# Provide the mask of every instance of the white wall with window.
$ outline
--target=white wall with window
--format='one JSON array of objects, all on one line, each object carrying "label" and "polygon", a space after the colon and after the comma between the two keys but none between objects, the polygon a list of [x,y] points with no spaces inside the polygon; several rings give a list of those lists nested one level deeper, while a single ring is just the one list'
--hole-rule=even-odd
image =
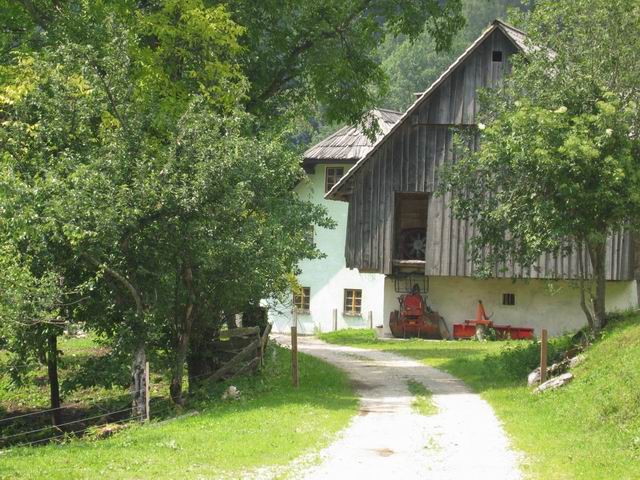
[{"label": "white wall with window", "polygon": [[[534,334],[539,337],[543,328],[547,329],[552,336],[574,331],[584,326],[586,321],[579,303],[579,290],[576,282],[565,280],[523,279],[481,279],[465,277],[448,277],[430,276],[429,281],[429,289],[426,293],[427,304],[444,318],[451,332],[453,323],[461,323],[466,320],[475,318],[478,299],[482,300],[486,313],[495,324],[535,328]],[[637,294],[634,282],[624,281],[607,281],[607,311],[622,311],[637,306]],[[388,318],[392,311],[399,308],[397,292],[392,278],[387,278],[385,290],[385,332],[389,333]]]},{"label": "white wall with window", "polygon": [[298,333],[309,334],[333,330],[333,310],[337,309],[337,329],[368,327],[368,312],[373,312],[373,326],[383,325],[384,275],[363,273],[356,270],[346,268],[344,253],[348,204],[344,202],[325,200],[324,195],[352,165],[350,164],[319,164],[296,189],[299,195],[303,198],[324,206],[337,225],[333,230],[315,227],[312,233],[314,243],[327,257],[320,259],[303,261],[300,265],[302,272],[297,278],[302,290],[291,294],[290,303],[269,302],[270,309],[269,316],[275,331],[288,332],[291,325],[293,305],[298,305]]}]

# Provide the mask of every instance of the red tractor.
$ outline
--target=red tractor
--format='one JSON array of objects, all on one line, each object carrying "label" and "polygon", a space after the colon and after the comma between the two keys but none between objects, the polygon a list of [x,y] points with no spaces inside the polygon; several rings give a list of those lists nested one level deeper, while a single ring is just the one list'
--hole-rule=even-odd
[{"label": "red tractor", "polygon": [[419,286],[417,284],[413,286],[411,293],[406,294],[399,297],[400,309],[395,311],[391,312],[389,322],[390,329],[394,337],[401,338],[414,337],[436,339],[448,338],[449,334],[444,320],[440,315],[429,308],[420,292]]}]

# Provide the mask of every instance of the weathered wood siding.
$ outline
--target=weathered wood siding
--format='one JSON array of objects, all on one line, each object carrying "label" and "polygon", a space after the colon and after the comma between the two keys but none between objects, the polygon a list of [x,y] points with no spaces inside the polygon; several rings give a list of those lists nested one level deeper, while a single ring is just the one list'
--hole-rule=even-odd
[{"label": "weathered wood siding", "polygon": [[[345,253],[347,266],[361,270],[389,274],[393,272],[395,193],[433,193],[438,183],[438,169],[443,163],[453,161],[453,129],[475,124],[478,111],[478,94],[480,89],[493,87],[500,83],[509,69],[509,57],[518,50],[500,30],[496,30],[470,54],[410,116],[392,131],[350,179],[346,189],[350,195]],[[472,276],[474,272],[466,246],[473,233],[473,227],[469,222],[454,219],[450,207],[450,195],[443,196],[429,195],[427,222],[427,250],[425,274],[437,276]],[[537,278],[575,278],[577,271],[577,254],[561,258],[543,256],[535,267],[529,270],[496,267],[496,277],[522,276]],[[607,279],[631,279],[632,243],[628,233],[621,232],[609,238],[607,265]],[[492,62],[492,53],[495,49],[503,52],[503,62]]]}]

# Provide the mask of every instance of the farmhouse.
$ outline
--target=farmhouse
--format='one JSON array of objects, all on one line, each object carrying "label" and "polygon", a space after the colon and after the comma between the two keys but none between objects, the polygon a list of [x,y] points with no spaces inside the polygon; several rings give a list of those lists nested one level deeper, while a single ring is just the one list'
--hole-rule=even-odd
[{"label": "farmhouse", "polygon": [[[319,331],[328,331],[338,328],[367,326],[370,311],[376,324],[382,323],[385,276],[378,273],[365,273],[345,266],[344,249],[347,227],[347,205],[342,202],[324,198],[326,194],[356,162],[362,159],[371,149],[374,143],[365,134],[361,128],[346,126],[304,152],[303,167],[307,175],[305,180],[296,187],[296,191],[302,198],[324,206],[336,224],[335,230],[317,228],[309,232],[309,238],[326,256],[322,259],[303,261],[300,266],[302,272],[297,277],[301,290],[299,294],[292,296],[290,304],[270,302],[269,317],[275,331],[289,331],[293,306],[298,310],[298,328],[301,333],[313,333]],[[370,112],[369,118],[376,118],[379,129],[378,140],[388,133],[400,117],[400,113],[388,110],[378,109]],[[337,312],[334,325],[333,310]]]},{"label": "farmhouse", "polygon": [[[438,182],[438,166],[456,161],[452,143],[455,129],[473,129],[477,127],[478,97],[480,89],[496,87],[509,72],[511,55],[527,51],[526,37],[523,32],[496,19],[442,74],[374,145],[326,194],[326,199],[347,202],[345,266],[360,272],[359,279],[371,279],[377,302],[366,305],[382,316],[387,333],[389,313],[398,309],[398,295],[417,283],[427,295],[427,303],[441,314],[449,325],[473,317],[477,301],[481,300],[496,322],[516,326],[532,326],[537,330],[547,328],[552,335],[578,328],[586,323],[579,305],[579,293],[575,285],[578,269],[578,256],[574,254],[560,257],[545,254],[533,268],[527,269],[512,265],[496,266],[494,279],[474,279],[474,266],[468,256],[466,243],[473,235],[473,224],[455,219],[450,208],[450,197],[433,194]],[[606,269],[608,310],[624,309],[638,304],[634,279],[632,242],[628,232],[618,232],[609,237]],[[326,282],[327,294],[322,296],[328,301],[339,295],[337,286]],[[342,235],[343,219],[339,216],[340,230],[331,240],[338,242]],[[314,179],[312,183],[316,190],[324,188],[322,182]],[[327,267],[337,263],[333,249]],[[339,264],[345,276],[352,274]],[[340,208],[332,207],[331,213],[341,212]],[[329,166],[321,166],[321,175]]]}]

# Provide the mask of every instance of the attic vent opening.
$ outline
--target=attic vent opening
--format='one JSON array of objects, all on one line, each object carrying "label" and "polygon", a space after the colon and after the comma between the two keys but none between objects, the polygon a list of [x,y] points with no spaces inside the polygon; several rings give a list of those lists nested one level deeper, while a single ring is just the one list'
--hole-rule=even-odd
[{"label": "attic vent opening", "polygon": [[503,293],[503,305],[510,306],[511,306],[515,305],[515,294],[511,293]]},{"label": "attic vent opening", "polygon": [[492,52],[492,61],[495,62],[502,62],[503,60],[503,52],[501,51],[496,50]]}]

